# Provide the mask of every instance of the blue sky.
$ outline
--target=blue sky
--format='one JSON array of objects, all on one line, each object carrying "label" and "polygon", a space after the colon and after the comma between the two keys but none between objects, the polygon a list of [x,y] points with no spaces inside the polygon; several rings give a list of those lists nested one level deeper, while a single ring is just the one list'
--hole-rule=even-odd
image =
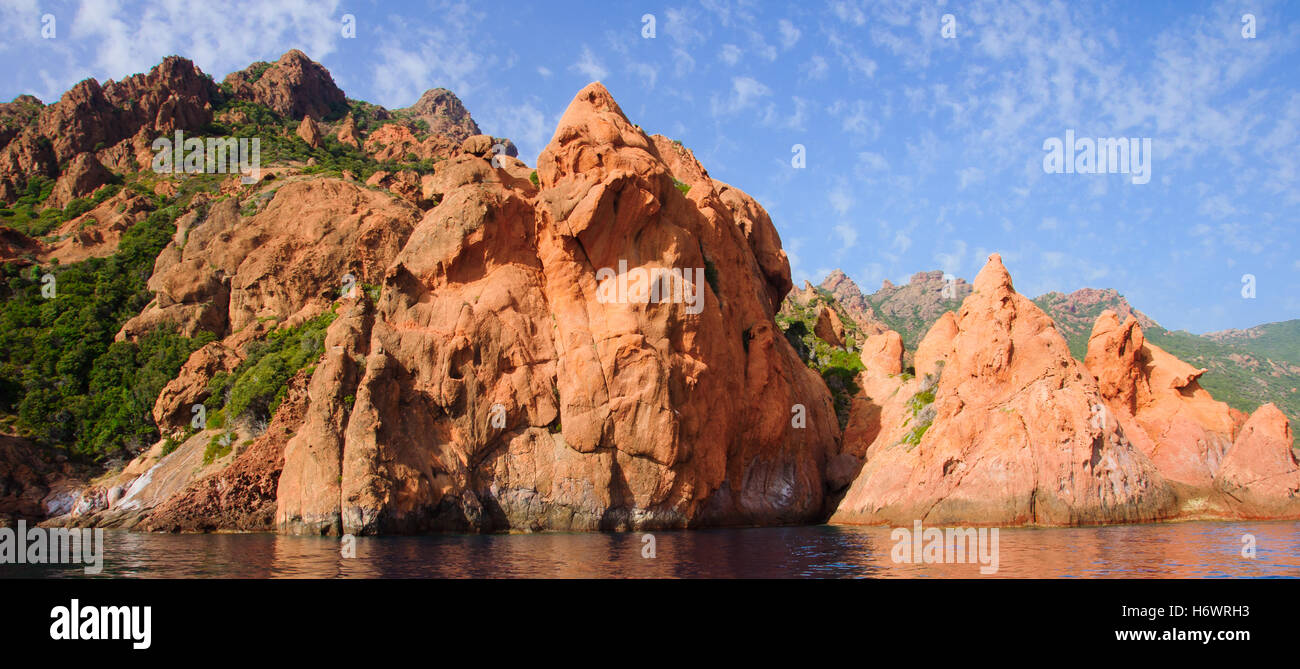
[{"label": "blue sky", "polygon": [[[485,132],[511,137],[532,164],[573,95],[590,80],[602,80],[634,122],[690,146],[713,177],[747,190],[772,213],[798,281],[815,281],[839,266],[870,292],[885,278],[901,283],[914,271],[940,269],[972,279],[989,252],[1000,251],[1022,294],[1112,286],[1165,326],[1200,332],[1300,317],[1300,2],[912,2],[831,0],[827,2],[446,2],[300,1],[229,3],[7,0],[2,7],[0,99],[31,92],[49,103],[81,78],[111,79],[146,70],[170,53],[186,56],[217,78],[257,60],[272,60],[295,46],[325,65],[349,96],[393,107],[410,105],[426,88],[447,87],[458,93]],[[1151,182],[1139,186],[1124,174],[1046,174],[1043,143],[1072,129],[1078,137],[1151,138]],[[1255,39],[1243,38],[1242,14],[1255,15]],[[55,16],[55,38],[40,37],[44,14]],[[806,148],[806,168],[791,167],[795,143]],[[1255,276],[1255,298],[1241,296],[1245,274]],[[346,14],[355,16],[356,38],[342,37]],[[945,13],[955,20],[955,38],[941,36]],[[645,14],[654,15],[655,38],[643,37]]]}]

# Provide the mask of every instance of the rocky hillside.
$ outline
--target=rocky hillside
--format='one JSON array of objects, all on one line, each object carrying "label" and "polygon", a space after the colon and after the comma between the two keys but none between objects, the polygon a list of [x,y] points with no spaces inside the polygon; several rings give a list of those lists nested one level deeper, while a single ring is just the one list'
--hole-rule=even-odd
[{"label": "rocky hillside", "polygon": [[1103,311],[1114,311],[1123,321],[1133,317],[1143,328],[1150,329],[1160,327],[1154,320],[1132,307],[1124,296],[1113,289],[1103,289],[1083,288],[1067,294],[1054,291],[1041,295],[1033,300],[1036,305],[1051,317],[1069,345],[1071,354],[1078,360],[1083,360],[1087,350],[1088,342],[1094,323]]},{"label": "rocky hillside", "polygon": [[[175,530],[266,529],[316,534],[525,529],[604,529],[807,522],[825,513],[825,462],[837,454],[840,426],[823,377],[806,367],[773,319],[791,285],[788,263],[768,214],[745,193],[713,179],[681,144],[640,131],[598,83],[577,94],[534,170],[513,157],[509,140],[485,136],[452,93],[434,88],[409,108],[392,111],[346,98],[322,67],[295,51],[231,74],[219,85],[181,57],[120,83],[84,82],[53,106],[21,98],[4,110],[13,125],[0,165],[6,203],[0,412],[7,430],[26,446],[107,469],[66,505],[47,492],[43,509],[60,523]],[[196,138],[257,137],[261,142],[261,178],[225,172],[155,173],[150,145],[178,129]],[[41,478],[22,490],[53,490]]]},{"label": "rocky hillside", "polygon": [[[1050,318],[1017,292],[996,254],[975,280],[974,291],[957,312],[945,314],[922,340],[916,355],[916,377],[889,374],[889,369],[876,369],[866,384],[876,392],[854,409],[883,417],[864,453],[866,461],[831,520],[838,522],[905,525],[918,518],[929,524],[1016,524],[1061,525],[1152,520],[1174,515],[1176,499],[1152,463],[1130,444],[1118,424],[1100,425],[1092,420],[1092,408],[1102,402],[1096,383],[1080,363],[1072,358]],[[864,441],[871,436],[848,432],[845,441]]]},{"label": "rocky hillside", "polygon": [[956,312],[944,312],[921,341],[915,355],[915,375],[903,373],[901,338],[893,331],[868,338],[863,349],[862,395],[857,396],[834,470],[858,470],[832,515],[832,522],[905,525],[918,518],[929,524],[1070,525],[1183,518],[1292,518],[1300,516],[1300,470],[1287,421],[1272,403],[1248,416],[1217,400],[1198,383],[1203,373],[1145,339],[1139,319],[1104,310],[1093,326],[1084,364],[1075,359],[1051,317],[1013,289],[1012,280],[995,253],[976,279],[975,289]]},{"label": "rocky hillside", "polygon": [[[1095,321],[1104,311],[1113,311],[1122,321],[1132,317],[1144,328],[1146,338],[1185,361],[1207,370],[1200,383],[1230,407],[1248,413],[1267,403],[1274,403],[1290,419],[1293,429],[1300,428],[1300,346],[1300,320],[1263,325],[1253,328],[1195,335],[1182,331],[1169,331],[1130,304],[1125,297],[1113,289],[1083,288],[1068,294],[1052,291],[1033,299],[1034,304],[1052,318],[1058,332],[1064,337],[1073,358],[1083,362]],[[839,309],[851,315],[867,335],[891,329],[901,335],[905,347],[904,368],[910,368],[915,347],[943,313],[957,310],[961,300],[946,299],[942,271],[917,272],[905,286],[896,286],[887,280],[878,292],[865,295],[843,271],[835,270],[819,285],[839,304]],[[946,294],[968,295],[971,286],[957,277]]]},{"label": "rocky hillside", "polygon": [[1171,353],[1197,367],[1207,369],[1201,381],[1205,388],[1234,408],[1247,413],[1266,403],[1274,403],[1289,418],[1293,430],[1300,429],[1300,349],[1300,321],[1294,320],[1260,326],[1243,331],[1230,331],[1197,336],[1184,331],[1169,331],[1158,327],[1147,330],[1147,338]]}]

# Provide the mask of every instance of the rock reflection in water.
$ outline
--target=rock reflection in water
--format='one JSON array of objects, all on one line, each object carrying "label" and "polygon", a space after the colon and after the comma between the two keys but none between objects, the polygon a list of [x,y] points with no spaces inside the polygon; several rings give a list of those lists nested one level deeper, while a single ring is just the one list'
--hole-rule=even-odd
[{"label": "rock reflection in water", "polygon": [[[171,535],[107,531],[103,577],[237,578],[777,578],[908,577],[981,578],[978,564],[894,564],[890,529],[835,526],[800,527],[654,532],[654,558],[643,557],[643,533],[562,533],[356,538],[356,558],[342,558],[339,538],[282,536],[266,534]],[[1191,577],[1300,577],[1300,522],[1225,523],[1191,522],[1162,524],[1056,529],[1001,529],[999,535],[999,577],[1087,578],[1092,577],[1182,578]],[[0,564],[0,577],[83,577],[82,568],[72,565],[40,566]],[[1243,536],[1254,535],[1257,555],[1253,560],[1242,557]]]}]

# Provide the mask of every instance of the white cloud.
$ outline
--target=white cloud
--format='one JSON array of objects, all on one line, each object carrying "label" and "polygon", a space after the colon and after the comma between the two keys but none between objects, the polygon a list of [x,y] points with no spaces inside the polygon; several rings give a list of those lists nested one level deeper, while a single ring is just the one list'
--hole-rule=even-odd
[{"label": "white cloud", "polygon": [[799,40],[801,36],[801,32],[792,22],[787,19],[781,19],[778,23],[778,31],[780,36],[782,48],[787,50],[793,47]]},{"label": "white cloud", "polygon": [[788,115],[783,115],[778,111],[775,103],[768,104],[764,114],[763,123],[768,126],[779,127],[795,130],[803,130],[810,101],[794,95],[791,99],[794,110]]},{"label": "white cloud", "polygon": [[647,63],[636,62],[632,62],[627,65],[628,69],[640,77],[646,89],[654,89],[658,76],[658,67]]},{"label": "white cloud", "polygon": [[952,252],[945,253],[941,252],[934,254],[934,258],[941,268],[947,273],[956,275],[961,271],[967,251],[967,243],[963,240],[958,240],[954,243]]},{"label": "white cloud", "polygon": [[[411,105],[426,90],[439,86],[453,90],[463,101],[484,86],[482,73],[496,62],[491,50],[480,41],[471,41],[468,36],[477,34],[485,16],[475,12],[465,3],[443,5],[439,21],[422,26],[410,25],[400,17],[390,16],[387,23],[374,29],[388,37],[376,46],[370,84],[374,93],[372,101],[391,108]],[[363,34],[368,29],[362,21],[358,26],[358,34]],[[331,26],[334,34],[338,34],[337,26]]]},{"label": "white cloud", "polygon": [[820,80],[825,79],[829,71],[829,67],[827,61],[821,55],[813,55],[800,69],[809,80]]},{"label": "white cloud", "polygon": [[684,49],[676,47],[672,49],[672,55],[674,67],[674,75],[679,78],[694,71],[695,63],[695,59]]},{"label": "white cloud", "polygon": [[909,232],[900,230],[895,233],[892,244],[892,249],[901,254],[911,247],[912,242]]},{"label": "white cloud", "polygon": [[831,190],[828,196],[829,203],[833,211],[840,216],[843,217],[850,211],[854,204],[854,200],[850,194],[845,184],[841,183]]},{"label": "white cloud", "polygon": [[531,102],[525,102],[521,104],[509,105],[490,105],[476,118],[483,131],[488,134],[507,137],[514,141],[520,152],[520,158],[531,164],[549,139],[553,126],[547,122],[545,113]]},{"label": "white cloud", "polygon": [[958,190],[963,190],[969,185],[978,183],[984,179],[985,174],[981,169],[974,167],[969,167],[958,171],[959,183]]},{"label": "white cloud", "polygon": [[888,171],[890,167],[888,162],[881,154],[873,152],[867,151],[858,154],[860,165],[866,170],[874,172],[883,172]]},{"label": "white cloud", "polygon": [[725,99],[721,99],[715,94],[711,100],[711,108],[714,115],[729,115],[753,106],[758,99],[770,95],[772,91],[765,85],[750,77],[742,76],[732,78],[732,90],[730,96]]},{"label": "white cloud", "polygon": [[834,230],[840,238],[841,244],[841,251],[846,250],[855,246],[858,238],[858,233],[856,229],[850,225],[842,223],[834,226]]},{"label": "white cloud", "polygon": [[584,45],[579,60],[570,66],[570,69],[577,72],[589,81],[602,81],[608,76],[608,72],[605,68],[597,59],[595,55],[588,46]]},{"label": "white cloud", "polygon": [[863,136],[869,139],[874,139],[878,137],[881,131],[881,125],[876,114],[872,113],[867,102],[859,100],[847,105],[838,105],[832,109],[842,116],[841,127],[843,131]]},{"label": "white cloud", "polygon": [[862,4],[855,0],[833,0],[830,4],[831,12],[840,20],[855,26],[863,26],[867,21],[867,14]]},{"label": "white cloud", "polygon": [[733,44],[724,44],[719,51],[719,58],[724,62],[732,66],[736,65],[740,61],[742,54],[741,48]]}]

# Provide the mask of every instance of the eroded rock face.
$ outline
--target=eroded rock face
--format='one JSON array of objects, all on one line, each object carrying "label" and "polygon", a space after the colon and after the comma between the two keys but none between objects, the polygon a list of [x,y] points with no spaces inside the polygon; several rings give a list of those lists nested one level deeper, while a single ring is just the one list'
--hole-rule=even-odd
[{"label": "eroded rock face", "polygon": [[[1213,398],[1196,380],[1206,371],[1191,366],[1145,340],[1139,320],[1131,315],[1122,324],[1114,311],[1107,310],[1099,316],[1090,337],[1086,365],[1097,380],[1108,410],[1106,416],[1118,422],[1172,484],[1179,498],[1181,514],[1188,517],[1275,517],[1280,514],[1300,514],[1293,493],[1288,492],[1299,474],[1286,463],[1293,462],[1289,426],[1273,405],[1262,406],[1242,427],[1239,413]],[[1231,459],[1234,470],[1225,474],[1225,467]]]},{"label": "eroded rock face", "polygon": [[74,465],[65,458],[55,457],[26,439],[0,434],[0,527],[12,527],[17,520],[37,521],[51,515],[58,515],[69,511],[90,472],[87,467]]},{"label": "eroded rock face", "polygon": [[1292,449],[1293,440],[1288,420],[1276,406],[1270,403],[1259,408],[1243,426],[1236,440],[1221,464],[1215,484],[1230,500],[1230,504],[1239,517],[1256,519],[1300,518],[1300,466]]},{"label": "eroded rock face", "polygon": [[[865,464],[832,517],[833,522],[909,525],[918,518],[927,524],[1069,525],[1149,520],[1167,517],[1174,511],[1174,496],[1147,456],[1130,444],[1122,428],[1113,422],[1104,426],[1091,419],[1091,407],[1103,401],[1094,380],[1073,358],[1048,317],[1017,292],[996,253],[976,279],[973,290],[951,322],[954,332],[937,322],[926,338],[949,343],[930,346],[935,358],[931,376],[897,382],[897,390],[883,401],[881,432],[869,449]],[[926,360],[918,353],[918,373]]]},{"label": "eroded rock face", "polygon": [[337,138],[340,143],[358,149],[362,146],[359,138],[360,133],[353,114],[348,114],[344,121],[340,126],[337,133]]},{"label": "eroded rock face", "polygon": [[432,134],[422,140],[418,139],[410,128],[398,123],[389,123],[375,130],[366,137],[363,147],[366,153],[376,160],[383,162],[390,161],[406,162],[413,157],[418,160],[427,160],[445,157],[454,149],[458,147],[459,142],[442,135]]},{"label": "eroded rock face", "polygon": [[47,205],[63,209],[72,199],[90,195],[98,188],[111,180],[112,175],[90,152],[76,155],[56,182]]},{"label": "eroded rock face", "polygon": [[432,133],[444,136],[457,144],[472,136],[481,134],[479,127],[457,96],[452,92],[444,88],[428,89],[413,106],[400,111],[408,112],[412,120],[424,120]]},{"label": "eroded rock face", "polygon": [[887,330],[883,333],[870,335],[863,344],[860,356],[861,361],[869,372],[886,376],[902,374],[903,369],[904,349],[900,335],[892,330]]},{"label": "eroded rock face", "polygon": [[848,314],[867,335],[876,335],[891,331],[881,321],[874,308],[862,293],[858,285],[841,270],[835,268],[820,285],[823,289],[830,291],[835,298],[844,308]]},{"label": "eroded rock face", "polygon": [[1206,370],[1194,368],[1145,340],[1138,320],[1131,318],[1121,325],[1115,313],[1107,310],[1098,318],[1089,341],[1086,365],[1096,378],[1108,406],[1120,416],[1132,416],[1149,438],[1144,444],[1151,458],[1169,481],[1205,489],[1213,481],[1220,462],[1233,441],[1234,421],[1228,406],[1213,399],[1196,381]]},{"label": "eroded rock face", "polygon": [[224,81],[232,87],[236,96],[265,106],[291,119],[300,119],[306,116],[325,118],[345,108],[347,103],[345,94],[339,89],[326,69],[295,48],[287,52],[272,64],[260,63],[227,76]]},{"label": "eroded rock face", "polygon": [[321,133],[317,125],[311,116],[304,116],[296,132],[297,136],[310,146],[316,148],[322,146],[322,138]]},{"label": "eroded rock face", "polygon": [[284,460],[284,446],[303,422],[306,399],[306,374],[301,372],[290,381],[284,400],[267,429],[250,445],[239,453],[228,466],[189,483],[182,491],[159,504],[141,524],[141,528],[150,531],[209,531],[216,530],[273,531],[276,506],[275,494]]},{"label": "eroded rock face", "polygon": [[833,459],[828,469],[828,482],[832,490],[845,490],[857,477],[870,448],[877,440],[883,427],[899,425],[903,419],[904,402],[900,398],[900,390],[909,382],[902,377],[905,352],[901,338],[896,332],[886,330],[882,333],[868,335],[862,346],[860,357],[865,369],[856,379],[861,391],[853,398],[849,418],[843,432],[840,454]]},{"label": "eroded rock face", "polygon": [[6,227],[0,226],[0,262],[12,262],[22,266],[30,265],[36,257],[46,247],[39,240],[33,239],[16,230]]},{"label": "eroded rock face", "polygon": [[844,328],[842,322],[834,310],[827,306],[823,306],[819,312],[814,328],[814,334],[827,343],[836,347],[844,347]]},{"label": "eroded rock face", "polygon": [[184,428],[192,423],[195,405],[201,404],[209,397],[208,383],[217,373],[233,371],[242,359],[241,355],[221,342],[210,342],[190,355],[178,374],[161,391],[153,407],[152,415],[161,432],[165,434]]},{"label": "eroded rock face", "polygon": [[295,322],[319,313],[338,296],[349,273],[357,286],[378,283],[385,268],[401,248],[421,213],[418,208],[400,199],[336,179],[290,179],[265,185],[250,199],[267,203],[251,217],[241,214],[239,201],[229,199],[216,203],[202,217],[195,211],[178,221],[178,236],[159,256],[148,284],[156,299],[149,307],[122,327],[120,338],[134,338],[163,322],[177,323],[187,337],[204,328],[221,336],[243,332],[243,341],[279,323]]},{"label": "eroded rock face", "polygon": [[[93,79],[84,80],[65,93],[58,102],[39,109],[39,117],[26,126],[0,150],[0,199],[12,201],[33,175],[56,177],[59,173],[59,166],[83,154],[94,153],[96,163],[123,169],[134,167],[137,153],[146,159],[140,165],[148,166],[149,145],[156,136],[169,136],[177,130],[190,131],[199,129],[212,120],[212,100],[217,90],[215,84],[187,59],[171,56],[145,74],[138,74],[102,85]],[[25,108],[32,108],[32,100],[23,102]]]},{"label": "eroded rock face", "polygon": [[60,101],[45,108],[39,120],[39,134],[51,139],[55,159],[59,162],[69,160],[78,154],[112,146],[142,131],[154,135],[169,135],[176,130],[196,130],[212,120],[211,100],[216,91],[215,85],[188,59],[171,56],[145,74],[139,74],[101,86],[93,79],[82,81],[63,95]]},{"label": "eroded rock face", "polygon": [[[384,275],[382,296],[373,307],[359,302],[331,325],[325,355],[312,378],[304,427],[286,448],[276,524],[284,531],[311,533],[409,532],[442,529],[604,529],[791,522],[814,519],[822,512],[825,461],[835,451],[838,430],[828,391],[817,375],[802,365],[773,322],[782,280],[788,291],[788,265],[777,268],[764,225],[738,225],[737,210],[749,206],[744,198],[728,197],[692,158],[663,156],[668,140],[648,137],[630,123],[602,85],[592,84],[577,95],[538,162],[540,189],[533,187],[523,164],[492,168],[487,157],[464,153],[426,178],[425,191],[441,202],[424,216]],[[669,301],[645,302],[620,289],[620,272],[682,269],[684,293]],[[673,177],[691,186],[686,196],[674,186]]]},{"label": "eroded rock face", "polygon": [[90,211],[66,222],[53,232],[58,241],[44,245],[39,256],[43,261],[56,260],[63,264],[78,262],[94,257],[104,257],[115,253],[124,233],[137,223],[147,217],[153,206],[147,199],[123,188],[114,196],[106,199]]}]

